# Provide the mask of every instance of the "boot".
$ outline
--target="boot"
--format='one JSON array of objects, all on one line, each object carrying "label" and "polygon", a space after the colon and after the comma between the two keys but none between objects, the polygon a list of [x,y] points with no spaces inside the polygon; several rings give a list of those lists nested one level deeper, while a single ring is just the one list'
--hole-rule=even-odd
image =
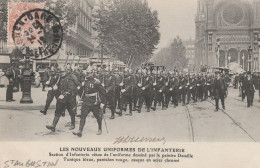
[{"label": "boot", "polygon": [[73,132],[73,134],[79,136],[77,137],[82,137],[82,131],[84,127],[86,119],[81,119],[80,122],[79,130],[77,132]]},{"label": "boot", "polygon": [[130,110],[129,115],[132,116],[132,111],[131,112]]},{"label": "boot", "polygon": [[52,131],[53,132],[55,132],[55,129],[60,117],[59,116],[55,116],[53,122],[54,123],[50,126],[51,125],[46,125],[46,128]]},{"label": "boot", "polygon": [[69,129],[70,130],[76,129],[75,128],[75,116],[73,116],[75,115],[71,116],[71,125]]},{"label": "boot", "polygon": [[115,119],[115,117],[113,113],[110,118],[111,119]]},{"label": "boot", "polygon": [[101,135],[102,133],[102,117],[99,121],[98,119],[98,131],[96,135]]},{"label": "boot", "polygon": [[40,110],[40,112],[44,115],[48,114],[47,113],[47,110],[43,109],[45,110]]},{"label": "boot", "polygon": [[111,110],[111,115],[110,119],[115,119],[114,112],[115,114],[115,110]]}]

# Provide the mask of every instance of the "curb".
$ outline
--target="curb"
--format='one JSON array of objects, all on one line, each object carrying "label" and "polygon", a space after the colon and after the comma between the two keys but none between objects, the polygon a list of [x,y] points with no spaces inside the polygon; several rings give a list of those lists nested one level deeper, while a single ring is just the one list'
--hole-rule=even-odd
[{"label": "curb", "polygon": [[[43,105],[31,105],[26,104],[22,105],[0,105],[0,109],[9,110],[40,110],[45,106]],[[56,106],[54,105],[50,105],[49,109],[55,109]]]}]

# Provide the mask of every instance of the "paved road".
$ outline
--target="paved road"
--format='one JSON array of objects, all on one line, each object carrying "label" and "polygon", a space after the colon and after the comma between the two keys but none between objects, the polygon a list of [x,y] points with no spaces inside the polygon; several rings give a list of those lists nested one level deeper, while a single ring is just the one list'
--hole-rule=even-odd
[{"label": "paved road", "polygon": [[[55,134],[45,128],[45,124],[51,124],[54,116],[54,109],[51,109],[46,116],[42,115],[39,111],[33,110],[1,110],[0,115],[0,140],[15,141],[91,141],[102,141],[113,142],[117,137],[122,136],[148,137],[152,138],[155,137],[160,138],[165,137],[166,141],[171,142],[192,142],[193,140],[196,142],[249,142],[260,141],[260,110],[260,103],[258,102],[258,95],[255,96],[257,100],[253,103],[257,106],[246,108],[246,103],[241,101],[237,96],[239,91],[230,88],[229,95],[226,101],[226,111],[214,112],[214,102],[210,100],[208,101],[193,103],[189,105],[176,107],[170,106],[168,110],[163,111],[158,109],[157,111],[148,113],[143,109],[142,113],[135,112],[130,116],[124,113],[122,117],[116,116],[115,120],[109,120],[110,114],[109,109],[105,115],[106,122],[110,133],[106,132],[105,126],[103,123],[103,133],[100,137],[96,135],[97,127],[96,121],[92,114],[89,115],[83,132],[83,137],[79,138],[73,135],[69,128],[70,117],[66,112],[66,116],[61,118],[57,126]],[[79,119],[76,119],[76,129],[78,129]]]}]

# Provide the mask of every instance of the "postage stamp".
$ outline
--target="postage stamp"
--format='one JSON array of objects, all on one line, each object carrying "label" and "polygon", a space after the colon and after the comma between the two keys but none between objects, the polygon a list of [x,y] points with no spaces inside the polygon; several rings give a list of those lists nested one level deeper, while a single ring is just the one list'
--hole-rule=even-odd
[{"label": "postage stamp", "polygon": [[[24,2],[12,2],[12,1],[8,3],[8,45],[10,46],[14,46],[15,44],[12,37],[13,27],[16,21],[21,15],[27,11],[38,8],[43,9],[44,9],[45,5],[45,3]],[[35,31],[32,31],[32,27],[29,27],[30,23],[32,20],[28,20],[28,21],[24,27],[25,27],[25,31],[24,32],[28,33],[27,36],[31,36],[30,35],[32,32],[35,33]],[[33,45],[35,46],[39,46],[40,44],[35,42]]]}]

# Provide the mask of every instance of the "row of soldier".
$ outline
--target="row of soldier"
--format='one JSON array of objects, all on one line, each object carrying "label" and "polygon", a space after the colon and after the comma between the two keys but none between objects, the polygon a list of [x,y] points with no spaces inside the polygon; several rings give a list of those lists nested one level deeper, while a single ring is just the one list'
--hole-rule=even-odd
[{"label": "row of soldier", "polygon": [[[75,128],[75,118],[76,116],[80,117],[79,131],[72,133],[78,136],[82,136],[82,131],[84,127],[87,115],[92,111],[98,123],[98,135],[102,134],[102,118],[107,109],[111,109],[111,115],[110,119],[114,119],[116,113],[120,116],[122,116],[123,112],[128,110],[131,117],[133,111],[142,112],[142,108],[145,106],[147,112],[154,110],[160,105],[163,111],[169,107],[170,101],[174,106],[176,108],[180,102],[183,106],[191,102],[203,101],[210,97],[216,101],[216,112],[219,108],[218,102],[220,98],[223,109],[225,109],[224,98],[227,94],[228,79],[224,74],[217,73],[217,75],[211,74],[202,75],[204,74],[186,74],[184,75],[173,72],[159,71],[138,70],[134,72],[130,69],[126,68],[124,72],[120,72],[116,69],[112,71],[107,70],[103,71],[95,71],[91,66],[86,70],[81,70],[77,69],[73,71],[69,68],[65,70],[53,71],[50,80],[45,83],[53,89],[48,91],[45,108],[40,112],[46,115],[48,108],[55,96],[57,100],[55,114],[52,125],[47,125],[46,127],[54,132],[60,117],[65,115],[65,109],[69,112],[71,119],[71,130]],[[77,113],[77,106],[81,103],[81,111]]]}]

